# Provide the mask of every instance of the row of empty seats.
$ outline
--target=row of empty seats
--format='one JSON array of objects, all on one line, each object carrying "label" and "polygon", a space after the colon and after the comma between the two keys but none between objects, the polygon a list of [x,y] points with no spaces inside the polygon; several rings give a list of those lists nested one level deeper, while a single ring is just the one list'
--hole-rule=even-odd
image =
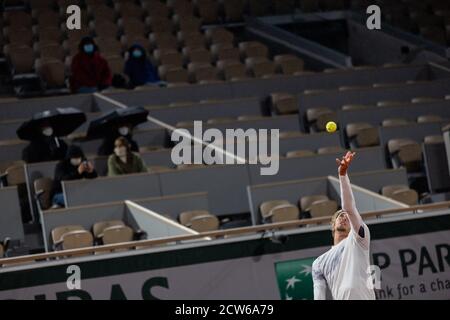
[{"label": "row of empty seats", "polygon": [[293,204],[286,200],[272,200],[264,202],[260,205],[260,211],[262,218],[265,223],[272,223],[296,220],[307,218],[315,218],[327,216],[331,216],[338,208],[338,203],[325,195],[312,195],[299,198],[298,206]]},{"label": "row of empty seats", "polygon": [[[259,208],[264,223],[272,223],[290,221],[301,219],[325,217],[333,215],[338,209],[338,203],[334,200],[330,199],[327,195],[312,195],[300,197],[297,205],[293,204],[286,200],[273,200],[262,202]],[[385,196],[408,205],[416,205],[418,202],[418,196],[417,192],[404,185],[387,185],[382,188],[381,194]]]},{"label": "row of empty seats", "polygon": [[144,239],[147,235],[143,232],[134,230],[130,227],[120,220],[113,220],[109,221],[103,221],[95,223],[92,227],[92,232],[87,230],[82,225],[67,225],[54,228],[51,232],[51,234],[53,245],[53,250],[67,250],[88,247],[95,245],[104,245],[121,243]]}]

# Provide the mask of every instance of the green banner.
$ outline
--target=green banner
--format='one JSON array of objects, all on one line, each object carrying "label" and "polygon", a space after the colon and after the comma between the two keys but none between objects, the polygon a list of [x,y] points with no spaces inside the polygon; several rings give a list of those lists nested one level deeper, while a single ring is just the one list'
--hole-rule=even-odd
[{"label": "green banner", "polygon": [[313,291],[312,268],[312,264],[317,257],[312,257],[310,258],[301,259],[279,262],[275,263],[275,269],[281,300],[313,300],[314,296]]}]

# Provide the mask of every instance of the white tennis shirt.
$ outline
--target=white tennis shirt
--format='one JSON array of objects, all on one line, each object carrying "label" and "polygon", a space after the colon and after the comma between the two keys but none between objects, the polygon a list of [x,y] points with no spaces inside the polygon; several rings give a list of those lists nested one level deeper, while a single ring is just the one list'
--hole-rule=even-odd
[{"label": "white tennis shirt", "polygon": [[[350,182],[347,175],[340,177],[342,209],[347,212],[351,228],[348,237],[317,258],[312,265],[312,274],[314,285],[314,300],[325,300],[328,286],[334,300],[375,300],[375,294],[368,284],[371,278],[369,273],[370,259],[369,255],[370,237],[369,229],[362,220],[356,208]],[[364,239],[357,234],[361,226],[364,228]]]}]

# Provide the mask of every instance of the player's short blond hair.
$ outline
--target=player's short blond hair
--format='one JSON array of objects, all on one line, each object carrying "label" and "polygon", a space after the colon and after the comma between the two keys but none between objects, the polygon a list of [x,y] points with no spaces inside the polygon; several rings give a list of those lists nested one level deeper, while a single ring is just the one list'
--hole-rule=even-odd
[{"label": "player's short blond hair", "polygon": [[345,212],[347,212],[342,209],[341,209],[337,211],[333,214],[330,222],[332,230],[332,235],[334,238],[334,224],[338,216],[343,213]]}]

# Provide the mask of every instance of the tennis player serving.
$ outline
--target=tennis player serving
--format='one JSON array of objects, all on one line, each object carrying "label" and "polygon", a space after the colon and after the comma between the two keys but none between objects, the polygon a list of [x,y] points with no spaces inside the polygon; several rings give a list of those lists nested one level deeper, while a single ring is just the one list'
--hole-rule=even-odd
[{"label": "tennis player serving", "polygon": [[370,237],[369,229],[363,221],[356,207],[349,179],[347,175],[347,171],[356,153],[349,152],[341,159],[336,159],[338,166],[340,185],[342,209],[333,214],[331,222],[332,233],[334,244],[330,250],[323,254],[315,260],[312,266],[312,274],[314,285],[314,300],[325,300],[327,288],[328,287],[334,300],[375,300],[375,293],[367,284],[367,280],[369,276],[368,272],[370,263],[369,255]]}]

